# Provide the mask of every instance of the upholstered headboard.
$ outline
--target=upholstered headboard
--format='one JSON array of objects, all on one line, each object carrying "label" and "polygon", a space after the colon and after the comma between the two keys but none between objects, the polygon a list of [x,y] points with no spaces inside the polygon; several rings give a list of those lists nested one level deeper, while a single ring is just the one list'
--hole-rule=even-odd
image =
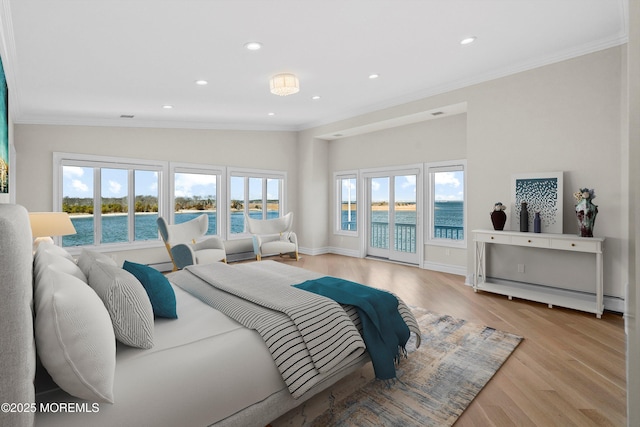
[{"label": "upholstered headboard", "polygon": [[33,301],[32,272],[33,261],[32,248],[32,237],[28,214],[25,208],[18,205],[0,204],[0,404],[4,405],[0,411],[0,426],[32,426],[34,422],[34,413],[24,409],[23,405],[35,402],[35,393],[34,384],[36,357],[34,339],[32,305]]}]

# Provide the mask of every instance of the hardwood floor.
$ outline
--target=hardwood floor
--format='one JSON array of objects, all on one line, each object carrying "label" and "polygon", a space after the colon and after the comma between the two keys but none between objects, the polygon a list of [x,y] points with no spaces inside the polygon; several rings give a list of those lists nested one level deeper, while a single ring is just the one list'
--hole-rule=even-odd
[{"label": "hardwood floor", "polygon": [[458,420],[455,426],[626,426],[625,336],[623,317],[619,314],[606,312],[599,320],[592,314],[556,307],[549,309],[546,305],[519,300],[509,301],[506,297],[483,292],[475,293],[470,286],[464,286],[464,277],[380,261],[332,255],[304,256],[297,262],[282,258],[282,262],[314,271],[343,278],[394,292],[408,304],[422,307],[438,313],[446,314],[521,335],[526,338]]}]

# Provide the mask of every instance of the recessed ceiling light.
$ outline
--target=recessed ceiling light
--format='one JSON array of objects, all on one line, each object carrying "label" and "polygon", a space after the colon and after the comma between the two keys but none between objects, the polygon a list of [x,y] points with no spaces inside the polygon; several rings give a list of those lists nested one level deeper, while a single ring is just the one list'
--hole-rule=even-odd
[{"label": "recessed ceiling light", "polygon": [[369,79],[376,79],[380,77],[379,74],[377,74],[373,73],[375,74],[370,74],[369,77]]},{"label": "recessed ceiling light", "polygon": [[162,108],[165,109],[172,109],[173,107],[173,105],[163,105]]},{"label": "recessed ceiling light", "polygon": [[275,113],[274,112],[270,112],[269,111],[268,116],[275,116]]},{"label": "recessed ceiling light", "polygon": [[244,45],[245,48],[253,51],[261,49],[262,45],[260,42],[255,42],[255,41],[253,42],[249,42]]},{"label": "recessed ceiling light", "polygon": [[314,95],[316,96],[312,96],[312,100],[317,100],[321,98],[319,95]]},{"label": "recessed ceiling light", "polygon": [[460,44],[465,45],[473,43],[476,39],[476,37],[474,36],[469,37],[465,38],[460,41]]},{"label": "recessed ceiling light", "polygon": [[196,80],[195,83],[197,85],[203,86],[208,84],[208,81],[206,80]]}]

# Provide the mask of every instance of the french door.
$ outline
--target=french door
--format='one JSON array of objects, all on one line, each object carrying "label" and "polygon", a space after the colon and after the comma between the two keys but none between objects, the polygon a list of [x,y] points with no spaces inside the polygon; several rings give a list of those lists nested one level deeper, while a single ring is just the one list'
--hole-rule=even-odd
[{"label": "french door", "polygon": [[420,228],[420,221],[422,210],[420,182],[421,178],[420,169],[407,169],[398,171],[371,173],[365,175],[367,194],[367,238],[366,249],[367,255],[413,264],[419,264],[421,251],[422,238]]}]

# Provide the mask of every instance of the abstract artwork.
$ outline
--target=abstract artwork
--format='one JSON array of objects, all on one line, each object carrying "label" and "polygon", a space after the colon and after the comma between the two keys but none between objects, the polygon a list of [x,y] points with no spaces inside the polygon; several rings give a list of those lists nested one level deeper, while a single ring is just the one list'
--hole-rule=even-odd
[{"label": "abstract artwork", "polygon": [[5,194],[9,193],[9,152],[8,129],[8,91],[3,66],[0,58],[0,194]]},{"label": "abstract artwork", "polygon": [[529,231],[533,231],[533,221],[535,213],[539,212],[541,220],[541,232],[563,234],[563,172],[552,172],[550,173],[526,174],[516,174],[512,176],[512,201],[511,230],[520,230],[520,219],[521,203],[526,201],[529,214]]}]

